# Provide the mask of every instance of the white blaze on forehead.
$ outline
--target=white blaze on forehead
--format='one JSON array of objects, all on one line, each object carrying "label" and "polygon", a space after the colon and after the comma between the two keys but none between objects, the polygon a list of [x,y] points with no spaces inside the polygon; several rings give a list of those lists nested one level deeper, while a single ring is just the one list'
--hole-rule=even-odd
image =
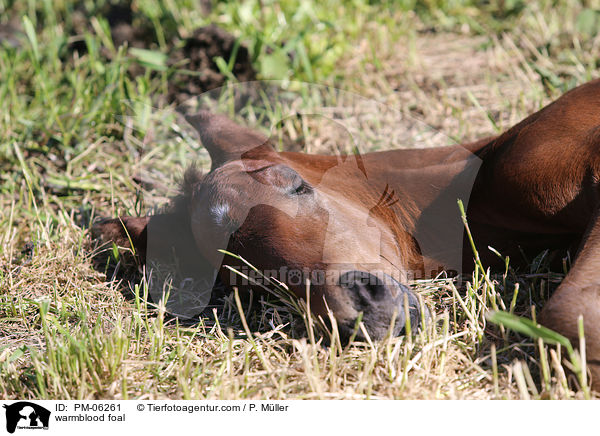
[{"label": "white blaze on forehead", "polygon": [[291,217],[295,217],[298,212],[298,200],[291,198],[282,198],[281,189],[262,182],[247,172],[241,161],[236,161],[214,171],[207,186],[208,198],[205,197],[207,203],[211,204],[207,209],[212,222],[221,227],[225,227],[229,230],[244,223],[251,209],[259,205],[267,205],[285,213]]},{"label": "white blaze on forehead", "polygon": [[220,226],[227,224],[228,220],[228,214],[230,209],[229,204],[225,203],[219,203],[210,207],[210,212],[213,219],[216,224]]}]

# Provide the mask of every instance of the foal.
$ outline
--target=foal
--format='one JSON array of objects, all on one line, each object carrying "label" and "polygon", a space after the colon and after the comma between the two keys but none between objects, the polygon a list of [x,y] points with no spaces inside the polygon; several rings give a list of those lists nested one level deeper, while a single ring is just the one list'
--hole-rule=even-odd
[{"label": "foal", "polygon": [[[600,81],[592,81],[571,91],[497,137],[459,146],[377,152],[345,158],[276,151],[265,137],[222,116],[203,112],[187,119],[197,130],[212,159],[212,170],[203,176],[192,170],[185,175],[184,192],[173,209],[150,217],[126,217],[100,222],[94,229],[94,234],[127,247],[131,241],[143,260],[175,252],[182,267],[202,272],[211,286],[217,274],[225,284],[235,284],[226,265],[239,267],[234,258],[224,257],[219,248],[238,254],[262,271],[288,271],[279,277],[300,298],[306,298],[306,281],[298,279],[297,271],[311,278],[310,295],[311,309],[319,316],[331,310],[343,335],[350,334],[360,313],[368,335],[378,340],[394,325],[393,333],[401,334],[408,315],[412,324],[420,321],[419,301],[406,285],[411,278],[433,276],[442,269],[467,270],[473,265],[471,249],[463,249],[463,231],[455,199],[468,203],[467,216],[476,243],[482,247],[490,246],[516,260],[522,252],[537,254],[544,249],[579,249],[573,267],[540,314],[539,321],[574,341],[578,339],[577,318],[583,314],[589,364],[595,384],[600,380],[600,237],[598,180],[600,173]],[[482,261],[492,265],[498,257],[484,251]]]}]

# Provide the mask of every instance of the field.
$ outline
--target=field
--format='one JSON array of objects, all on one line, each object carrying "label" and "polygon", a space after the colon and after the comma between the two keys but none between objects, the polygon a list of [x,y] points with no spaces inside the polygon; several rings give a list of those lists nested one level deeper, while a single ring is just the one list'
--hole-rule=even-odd
[{"label": "field", "polygon": [[[437,317],[434,324],[409,336],[346,344],[320,335],[317,321],[290,302],[255,297],[252,310],[231,292],[198,322],[181,321],[167,314],[164,305],[149,303],[147,281],[128,267],[125,254],[108,253],[121,260],[118,270],[97,267],[92,258],[99,250],[90,240],[90,227],[95,217],[145,214],[150,207],[164,203],[186,166],[195,161],[207,169],[208,157],[178,120],[173,108],[204,89],[239,80],[274,79],[300,94],[293,81],[326,85],[324,99],[357,94],[401,113],[402,123],[394,124],[384,117],[371,139],[376,149],[419,144],[434,145],[467,141],[499,133],[575,86],[599,76],[600,2],[567,0],[530,2],[515,0],[285,1],[135,0],[119,9],[105,2],[0,0],[0,399],[579,399],[592,397],[577,353],[553,344],[557,337],[545,331],[534,337],[517,333],[526,323],[499,325],[488,320],[489,312],[498,309],[527,318],[534,317],[569,268],[570,258],[565,258],[563,271],[549,271],[547,251],[530,260],[528,269],[493,271],[482,265],[462,283],[443,277],[413,284]],[[290,138],[280,146],[315,152],[332,152],[331,128],[310,119],[284,125]],[[223,50],[186,60],[185,38],[216,43]],[[214,30],[194,31],[213,22],[235,38]],[[280,113],[274,108],[265,118],[276,121]]]}]

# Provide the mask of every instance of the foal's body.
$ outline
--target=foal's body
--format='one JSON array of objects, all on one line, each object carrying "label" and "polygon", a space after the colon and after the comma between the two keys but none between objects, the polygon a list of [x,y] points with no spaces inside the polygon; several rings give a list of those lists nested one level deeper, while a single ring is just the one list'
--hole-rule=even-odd
[{"label": "foal's body", "polygon": [[[197,129],[214,162],[210,174],[189,178],[185,206],[162,216],[105,221],[95,229],[105,238],[127,245],[129,237],[145,256],[149,231],[154,223],[155,246],[187,246],[200,263],[210,263],[216,270],[227,260],[214,255],[215,248],[229,248],[262,269],[276,269],[283,265],[298,269],[331,271],[333,264],[340,275],[338,282],[311,287],[312,309],[323,315],[327,304],[342,328],[349,329],[361,311],[369,334],[379,338],[397,315],[396,324],[403,324],[404,318],[399,314],[407,298],[414,307],[414,295],[403,285],[409,274],[388,282],[368,282],[376,270],[433,272],[449,262],[462,262],[465,269],[473,266],[471,249],[462,250],[462,259],[450,258],[459,251],[446,249],[456,238],[456,226],[448,228],[448,240],[427,234],[427,226],[436,220],[438,210],[456,211],[448,220],[459,224],[456,197],[466,193],[468,222],[485,263],[495,263],[499,258],[486,248],[490,246],[517,262],[523,252],[536,254],[545,249],[571,249],[578,254],[571,270],[540,315],[539,321],[577,343],[577,318],[584,316],[588,363],[596,384],[600,379],[600,228],[598,221],[600,161],[600,81],[594,81],[573,90],[496,138],[490,138],[461,146],[379,152],[352,158],[351,164],[340,164],[339,157],[276,152],[263,137],[220,116],[204,114],[188,119]],[[306,291],[304,284],[290,287],[302,299]],[[376,230],[377,238],[366,237],[361,229]],[[356,228],[349,239],[345,230]],[[457,240],[462,248],[462,232]]]}]

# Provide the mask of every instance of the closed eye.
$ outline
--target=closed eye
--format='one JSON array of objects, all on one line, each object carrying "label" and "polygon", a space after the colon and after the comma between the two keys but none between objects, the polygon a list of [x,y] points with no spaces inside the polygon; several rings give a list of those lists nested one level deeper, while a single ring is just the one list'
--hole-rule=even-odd
[{"label": "closed eye", "polygon": [[294,195],[302,195],[311,193],[313,189],[309,184],[304,181],[302,181],[291,193]]}]

